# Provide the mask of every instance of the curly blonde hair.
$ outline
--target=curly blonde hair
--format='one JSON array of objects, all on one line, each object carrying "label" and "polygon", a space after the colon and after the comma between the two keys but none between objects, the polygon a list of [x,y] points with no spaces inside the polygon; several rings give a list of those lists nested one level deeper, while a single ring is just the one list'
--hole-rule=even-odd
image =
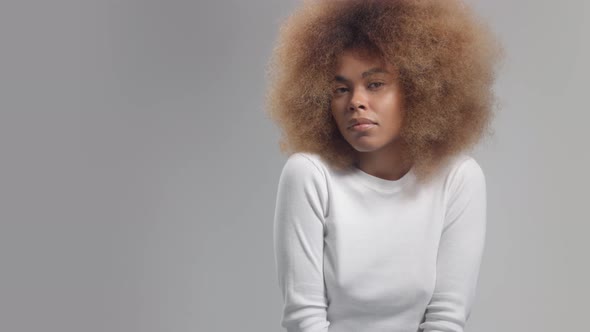
[{"label": "curly blonde hair", "polygon": [[487,25],[480,20],[472,9],[460,0],[305,0],[282,24],[276,44],[267,67],[267,79],[266,110],[271,119],[282,128],[279,146],[282,153],[307,152],[317,153],[336,168],[348,167],[355,162],[356,152],[341,135],[330,112],[331,89],[337,57],[341,52],[351,49],[361,49],[383,58],[399,68],[399,79],[405,99],[405,114],[399,136],[406,144],[403,158],[411,160],[418,177],[424,179],[451,157],[474,146],[486,134],[493,135],[490,124],[497,101],[492,89],[497,68],[504,56],[504,50]]}]

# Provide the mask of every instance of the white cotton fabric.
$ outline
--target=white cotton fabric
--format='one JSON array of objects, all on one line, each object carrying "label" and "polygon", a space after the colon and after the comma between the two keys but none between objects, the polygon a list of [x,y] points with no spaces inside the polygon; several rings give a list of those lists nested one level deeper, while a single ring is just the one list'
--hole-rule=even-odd
[{"label": "white cotton fabric", "polygon": [[318,154],[299,152],[290,156],[283,167],[279,180],[274,219],[274,250],[278,282],[284,302],[280,325],[290,332],[462,332],[469,316],[474,300],[480,265],[484,248],[486,225],[486,184],[483,171],[473,158],[465,154],[453,157],[429,183],[418,184],[413,168],[397,181],[383,179],[369,174],[353,166],[344,171],[333,170]]}]

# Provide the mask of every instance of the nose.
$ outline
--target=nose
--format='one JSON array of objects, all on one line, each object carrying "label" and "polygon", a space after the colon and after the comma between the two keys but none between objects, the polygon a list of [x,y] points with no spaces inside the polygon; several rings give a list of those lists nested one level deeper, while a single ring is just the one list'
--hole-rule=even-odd
[{"label": "nose", "polygon": [[349,104],[349,110],[353,111],[357,109],[361,108],[366,110],[366,100],[364,92],[361,91],[361,89],[355,89]]}]

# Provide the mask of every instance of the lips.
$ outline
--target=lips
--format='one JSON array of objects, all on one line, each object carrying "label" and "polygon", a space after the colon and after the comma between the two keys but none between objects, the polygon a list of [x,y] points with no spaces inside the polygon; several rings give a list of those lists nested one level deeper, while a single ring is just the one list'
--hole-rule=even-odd
[{"label": "lips", "polygon": [[356,125],[361,124],[376,124],[376,122],[366,118],[352,118],[348,123],[348,127],[349,129]]}]

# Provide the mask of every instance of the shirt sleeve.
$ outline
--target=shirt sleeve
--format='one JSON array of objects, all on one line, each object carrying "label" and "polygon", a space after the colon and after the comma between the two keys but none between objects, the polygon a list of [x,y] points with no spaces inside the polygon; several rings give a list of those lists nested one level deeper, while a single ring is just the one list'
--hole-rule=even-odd
[{"label": "shirt sleeve", "polygon": [[281,325],[286,328],[288,332],[327,332],[330,323],[327,319],[327,301],[323,274],[324,216],[324,209],[327,197],[327,189],[324,175],[312,161],[299,152],[290,156],[283,168],[279,181],[275,211],[273,237],[277,276],[284,303],[282,314]]},{"label": "shirt sleeve", "polygon": [[469,317],[475,296],[480,265],[485,243],[486,223],[486,181],[482,170],[477,162],[472,158],[468,158],[451,174],[447,194],[448,198],[447,207],[438,252],[436,269],[437,273],[435,286],[432,298],[426,309],[424,320],[419,326],[425,332],[463,332],[465,324]]}]

